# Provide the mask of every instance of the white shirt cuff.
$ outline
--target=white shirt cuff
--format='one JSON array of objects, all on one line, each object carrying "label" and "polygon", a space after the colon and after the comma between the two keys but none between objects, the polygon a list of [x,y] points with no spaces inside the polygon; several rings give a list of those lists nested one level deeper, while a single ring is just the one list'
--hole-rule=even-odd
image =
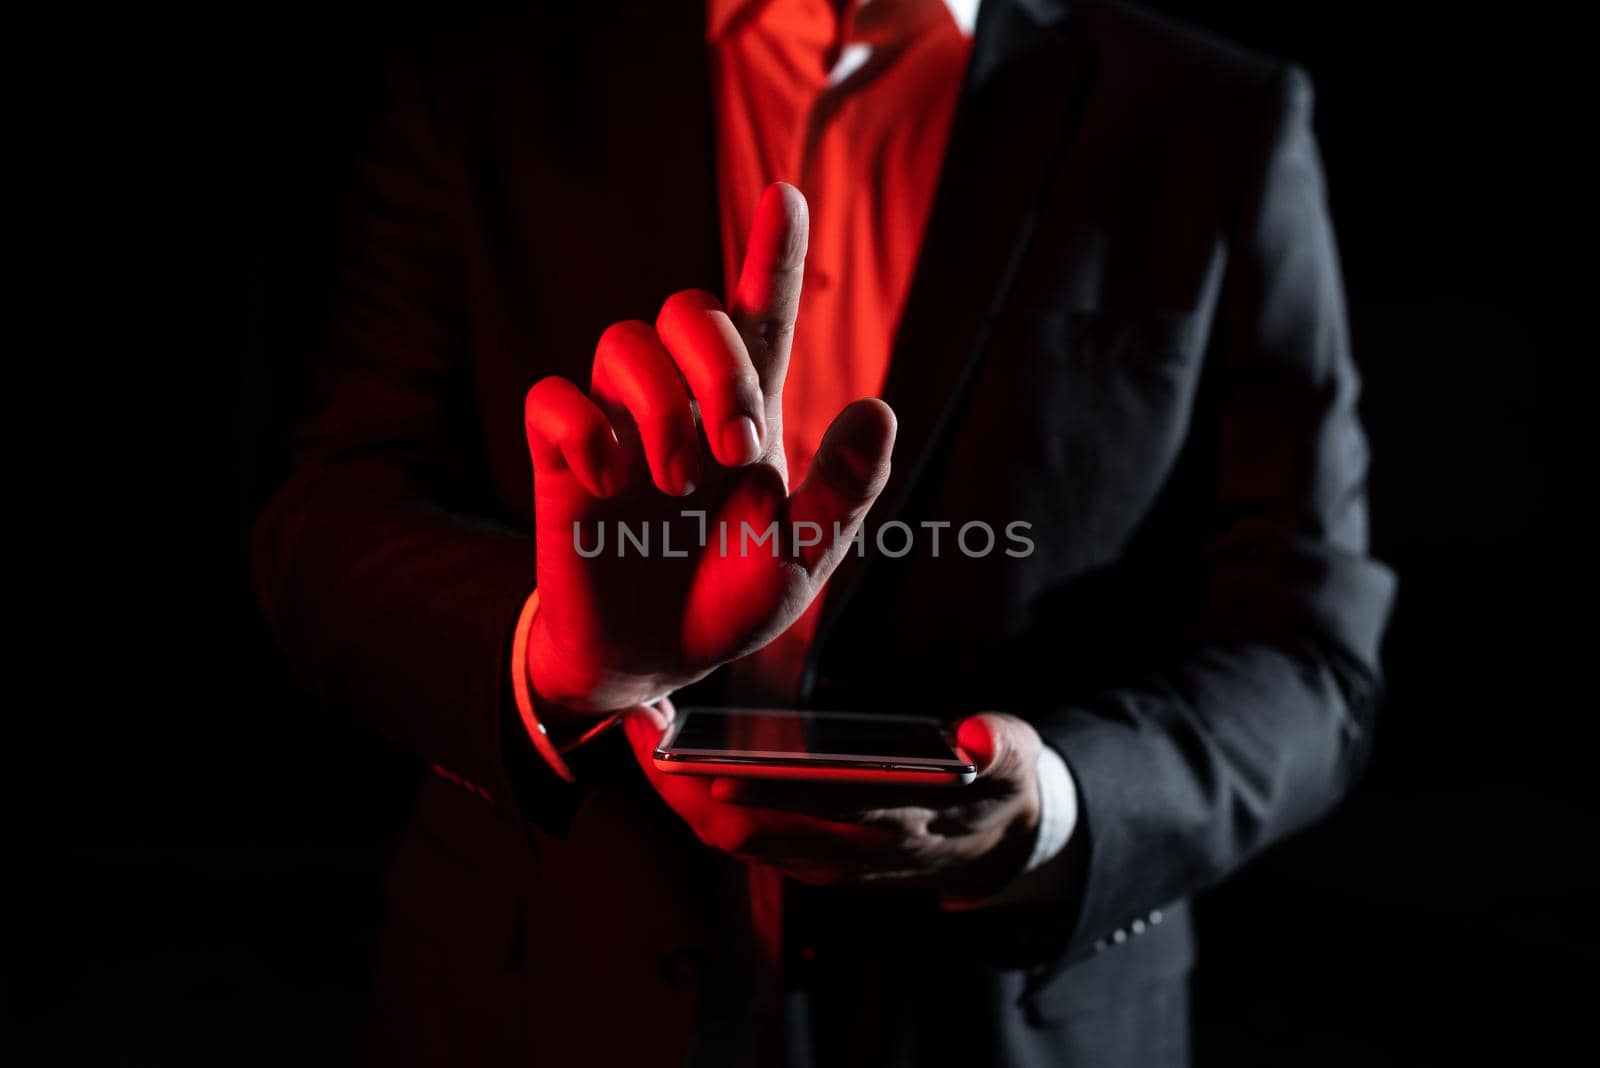
[{"label": "white shirt cuff", "polygon": [[1041,805],[1041,812],[1036,843],[1024,868],[1024,875],[1034,872],[1061,854],[1070,840],[1078,822],[1078,800],[1075,782],[1065,761],[1055,749],[1045,743],[1041,748],[1037,766],[1037,781]]}]

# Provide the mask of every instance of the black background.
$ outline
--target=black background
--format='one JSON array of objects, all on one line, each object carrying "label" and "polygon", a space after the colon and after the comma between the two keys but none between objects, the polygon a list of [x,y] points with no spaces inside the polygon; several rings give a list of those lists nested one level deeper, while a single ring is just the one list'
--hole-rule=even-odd
[{"label": "black background", "polygon": [[[1386,650],[1391,694],[1370,771],[1343,809],[1323,826],[1275,850],[1201,902],[1202,964],[1196,980],[1198,1048],[1202,1065],[1564,1063],[1585,1003],[1593,951],[1587,786],[1597,762],[1583,741],[1592,703],[1580,688],[1589,602],[1576,570],[1579,407],[1575,368],[1594,354],[1562,336],[1554,320],[1573,288],[1561,250],[1579,250],[1572,213],[1578,182],[1560,159],[1564,28],[1456,6],[1178,0],[1155,5],[1237,41],[1300,62],[1312,72],[1375,461],[1371,483],[1376,553],[1401,574],[1401,594]],[[6,1049],[28,1062],[341,1063],[354,1048],[380,904],[379,874],[415,772],[407,758],[311,709],[290,687],[256,617],[243,562],[249,521],[280,471],[276,423],[299,391],[289,367],[319,329],[318,295],[336,228],[345,153],[368,103],[380,43],[400,26],[393,14],[353,9],[334,16],[246,6],[221,19],[161,28],[116,83],[84,94],[103,120],[68,132],[149,199],[113,198],[102,209],[142,217],[135,266],[103,287],[151,286],[152,326],[117,331],[143,389],[134,432],[93,439],[96,532],[86,596],[54,597],[40,629],[57,644],[79,649],[87,626],[100,658],[62,666],[51,691],[71,693],[45,750],[18,746],[23,798],[13,808],[31,852],[12,877],[28,898],[5,954]],[[110,103],[148,83],[159,89],[132,107]]]}]

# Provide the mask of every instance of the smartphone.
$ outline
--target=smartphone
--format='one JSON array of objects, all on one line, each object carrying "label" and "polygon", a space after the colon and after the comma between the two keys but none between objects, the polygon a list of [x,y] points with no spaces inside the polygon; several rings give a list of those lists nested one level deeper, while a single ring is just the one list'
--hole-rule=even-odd
[{"label": "smartphone", "polygon": [[763,779],[929,785],[965,785],[976,779],[976,766],[935,718],[831,711],[739,708],[681,707],[653,754],[653,763],[662,772]]}]

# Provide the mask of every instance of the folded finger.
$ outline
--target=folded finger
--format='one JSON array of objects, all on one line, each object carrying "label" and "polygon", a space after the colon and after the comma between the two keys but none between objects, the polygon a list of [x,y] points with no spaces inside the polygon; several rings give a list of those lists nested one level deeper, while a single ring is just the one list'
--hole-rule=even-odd
[{"label": "folded finger", "polygon": [[635,426],[654,484],[665,493],[679,497],[693,490],[698,474],[700,448],[690,398],[678,370],[653,328],[640,321],[618,322],[605,331],[597,346],[592,375],[591,394],[617,424],[625,418]]},{"label": "folded finger", "polygon": [[765,407],[761,384],[744,343],[725,310],[713,295],[701,290],[688,290],[670,296],[660,310],[655,329],[687,383],[700,409],[701,422],[713,455],[723,466],[738,467],[755,462],[762,454],[766,432]]},{"label": "folded finger", "polygon": [[525,397],[525,433],[537,481],[546,486],[572,479],[588,493],[601,498],[611,497],[626,484],[627,458],[603,412],[570,381],[553,375],[534,384]]}]

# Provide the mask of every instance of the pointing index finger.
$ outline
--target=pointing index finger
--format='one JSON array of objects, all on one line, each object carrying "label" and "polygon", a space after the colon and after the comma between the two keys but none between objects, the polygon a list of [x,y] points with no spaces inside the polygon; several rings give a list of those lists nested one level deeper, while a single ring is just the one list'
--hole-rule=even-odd
[{"label": "pointing index finger", "polygon": [[763,392],[770,396],[782,390],[799,303],[809,232],[808,205],[803,195],[793,186],[779,181],[767,187],[756,210],[730,315],[746,345],[761,382]]}]

